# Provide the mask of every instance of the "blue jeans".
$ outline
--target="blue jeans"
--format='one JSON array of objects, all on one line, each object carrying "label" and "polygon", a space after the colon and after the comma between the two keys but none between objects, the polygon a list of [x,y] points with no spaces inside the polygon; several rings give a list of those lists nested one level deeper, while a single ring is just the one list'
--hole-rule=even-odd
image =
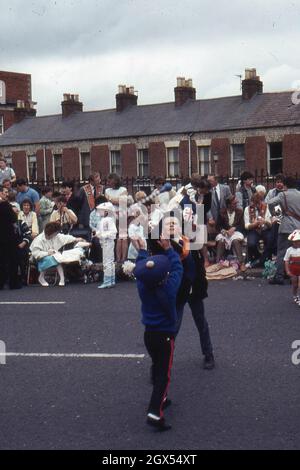
[{"label": "blue jeans", "polygon": [[192,314],[194,321],[199,333],[201,349],[204,356],[209,356],[213,354],[213,348],[211,342],[209,328],[208,323],[205,316],[204,309],[204,304],[202,299],[199,299],[190,297],[186,302],[177,304],[177,322],[176,337],[179,332],[182,321],[185,304],[188,303],[191,309]]}]

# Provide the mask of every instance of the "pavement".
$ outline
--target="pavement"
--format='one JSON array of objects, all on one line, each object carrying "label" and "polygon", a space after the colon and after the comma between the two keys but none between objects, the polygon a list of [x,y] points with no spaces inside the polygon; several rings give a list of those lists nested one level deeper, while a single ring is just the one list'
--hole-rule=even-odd
[{"label": "pavement", "polygon": [[[143,344],[143,328],[140,322],[140,305],[134,282],[120,282],[114,290],[99,291],[95,284],[76,284],[52,288],[30,287],[17,291],[4,290],[0,294],[0,340],[5,341],[6,352],[62,354],[62,356],[7,356],[5,365],[0,363],[0,449],[53,449],[146,450],[256,449],[300,449],[300,418],[299,383],[300,366],[292,363],[292,343],[300,338],[300,309],[292,303],[290,286],[271,286],[262,279],[243,280],[210,281],[209,296],[205,303],[216,359],[216,368],[211,371],[203,370],[198,336],[190,311],[186,309],[181,331],[177,339],[170,393],[173,404],[166,412],[166,419],[173,425],[172,430],[159,434],[145,425],[146,410],[151,391],[149,380],[150,361]],[[86,354],[120,355],[109,357],[87,357]],[[24,302],[66,302],[37,304]],[[77,353],[77,357],[63,355]]]}]

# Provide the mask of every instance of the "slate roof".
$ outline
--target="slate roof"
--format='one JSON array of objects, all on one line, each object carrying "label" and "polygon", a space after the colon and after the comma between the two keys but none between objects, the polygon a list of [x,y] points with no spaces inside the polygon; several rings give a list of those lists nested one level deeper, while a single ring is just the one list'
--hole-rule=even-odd
[{"label": "slate roof", "polygon": [[0,146],[44,143],[71,142],[77,140],[86,140],[142,136],[147,136],[196,132],[237,130],[257,128],[300,125],[300,105],[292,105],[292,92],[279,92],[256,95],[249,101],[243,101],[241,96],[236,96],[212,99],[190,100],[180,107],[175,107],[174,102],[149,105],[131,106],[119,113],[114,109],[83,112],[77,112],[64,119],[59,115],[26,118],[21,122],[10,127],[0,138]]}]

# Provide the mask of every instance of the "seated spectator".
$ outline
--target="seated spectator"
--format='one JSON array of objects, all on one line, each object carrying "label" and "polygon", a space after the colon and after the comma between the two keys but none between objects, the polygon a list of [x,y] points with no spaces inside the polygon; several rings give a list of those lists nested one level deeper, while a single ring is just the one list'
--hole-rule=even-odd
[{"label": "seated spectator", "polygon": [[52,267],[56,267],[57,270],[60,277],[59,286],[64,286],[65,282],[64,273],[62,265],[56,260],[55,256],[59,251],[64,246],[74,242],[83,241],[81,238],[76,238],[71,235],[67,235],[60,233],[61,227],[59,222],[49,222],[45,227],[44,231],[34,239],[30,247],[33,257],[38,263],[38,269],[40,273],[39,278],[39,283],[44,287],[48,287],[49,285],[45,279],[45,272]]},{"label": "seated spectator", "polygon": [[59,222],[61,227],[61,233],[67,234],[77,222],[77,217],[73,211],[67,207],[67,200],[65,196],[60,196],[56,198],[56,205],[57,209],[53,211],[50,217],[50,222]]},{"label": "seated spectator", "polygon": [[244,240],[243,230],[244,232],[244,221],[242,208],[237,208],[237,200],[235,196],[231,195],[225,200],[226,208],[220,209],[220,214],[219,221],[221,233],[218,234],[216,238],[217,246],[217,257],[216,262],[218,263],[224,256],[225,250],[229,250],[232,248],[234,254],[237,258],[239,262],[241,271],[246,271],[242,249],[242,245]]},{"label": "seated spectator", "polygon": [[40,206],[39,201],[40,198],[38,192],[32,188],[29,187],[25,179],[20,178],[16,181],[17,189],[18,192],[16,200],[19,204],[20,206],[24,199],[28,199],[31,201],[33,208],[37,215],[39,215]]},{"label": "seated spectator", "polygon": [[30,199],[24,199],[20,205],[21,210],[18,216],[18,219],[26,223],[28,227],[31,232],[32,239],[34,239],[39,233],[39,229],[38,225],[37,216],[35,212],[33,210],[33,205]]},{"label": "seated spectator", "polygon": [[[29,247],[32,241],[31,232],[26,223],[22,220],[18,219],[16,226],[16,235],[17,239],[16,240],[18,251],[17,255],[18,261],[18,265],[20,269],[21,278],[23,285],[27,285],[27,277],[29,258]],[[12,207],[17,216],[20,211],[18,203],[14,202],[10,202]]]},{"label": "seated spectator", "polygon": [[42,195],[42,196],[40,200],[40,215],[39,219],[40,231],[41,233],[43,231],[45,226],[50,220],[50,215],[52,214],[54,207],[55,203],[52,199],[53,195],[53,191],[50,187],[46,187],[41,191]]},{"label": "seated spectator", "polygon": [[261,185],[257,185],[255,189],[257,194],[259,194],[262,200],[265,200],[266,194],[267,192],[265,186]]},{"label": "seated spectator", "polygon": [[[271,217],[267,204],[263,202],[259,194],[253,194],[250,205],[244,210],[244,223],[247,234],[247,240],[249,257],[253,267],[256,266],[263,266],[265,261],[272,258],[272,250],[271,227],[272,226]],[[263,240],[264,244],[264,250],[261,256],[258,249],[260,240]]]},{"label": "seated spectator", "polygon": [[8,180],[12,183],[14,183],[16,180],[16,175],[13,169],[7,165],[6,159],[2,157],[0,157],[0,184],[3,185],[4,180]]},{"label": "seated spectator", "polygon": [[251,172],[245,171],[241,174],[240,179],[240,184],[238,190],[237,188],[236,196],[238,203],[238,207],[244,210],[250,205],[251,198],[254,193],[255,193],[255,189],[253,185],[254,177]]}]

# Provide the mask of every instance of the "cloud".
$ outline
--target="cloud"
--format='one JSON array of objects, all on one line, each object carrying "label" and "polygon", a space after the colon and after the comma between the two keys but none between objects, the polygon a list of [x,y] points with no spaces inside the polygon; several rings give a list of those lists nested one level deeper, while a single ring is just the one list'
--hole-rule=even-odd
[{"label": "cloud", "polygon": [[250,3],[246,0],[219,0],[213,5],[209,0],[162,0],[155,2],[148,0],[39,0],[26,2],[22,0],[0,0],[1,27],[0,32],[0,69],[31,73],[33,84],[33,99],[38,101],[38,114],[45,114],[59,112],[63,92],[79,93],[86,109],[101,109],[115,106],[114,96],[119,83],[132,84],[139,90],[139,104],[173,100],[173,91],[177,76],[192,77],[197,90],[197,98],[239,94],[239,79],[234,75],[243,74],[245,67],[256,67],[264,82],[266,91],[291,88],[293,82],[300,79],[298,59],[300,0],[289,2],[285,0],[254,0]]}]

